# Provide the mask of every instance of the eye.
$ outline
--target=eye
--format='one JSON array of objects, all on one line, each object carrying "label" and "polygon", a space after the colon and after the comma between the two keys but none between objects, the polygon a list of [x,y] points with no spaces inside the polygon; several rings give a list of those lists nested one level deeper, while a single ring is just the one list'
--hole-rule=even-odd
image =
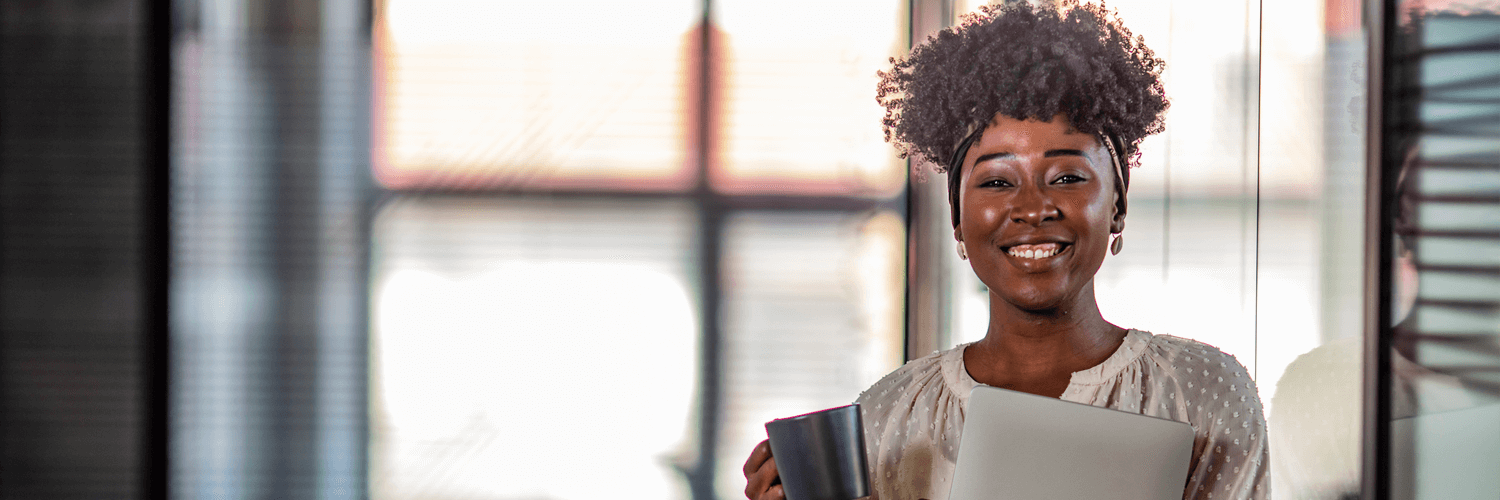
[{"label": "eye", "polygon": [[1064,174],[1052,182],[1055,184],[1069,184],[1083,182],[1087,179],[1076,175],[1070,174]]},{"label": "eye", "polygon": [[1012,187],[1012,184],[1005,180],[1001,179],[994,179],[983,182],[979,187]]}]

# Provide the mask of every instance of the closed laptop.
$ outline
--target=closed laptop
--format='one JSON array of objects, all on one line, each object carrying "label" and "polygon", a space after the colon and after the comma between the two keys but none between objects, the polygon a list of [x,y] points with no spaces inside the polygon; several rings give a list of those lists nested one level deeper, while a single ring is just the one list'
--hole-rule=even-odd
[{"label": "closed laptop", "polygon": [[1189,424],[987,386],[973,388],[967,405],[950,500],[1014,500],[1069,499],[1174,500],[1182,498],[1192,452],[1193,431]]}]

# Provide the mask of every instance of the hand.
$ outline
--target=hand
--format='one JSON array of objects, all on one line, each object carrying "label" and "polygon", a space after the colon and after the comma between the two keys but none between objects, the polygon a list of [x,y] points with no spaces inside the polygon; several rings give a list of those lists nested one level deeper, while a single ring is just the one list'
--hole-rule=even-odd
[{"label": "hand", "polygon": [[747,482],[745,493],[749,500],[784,500],[785,496],[777,471],[777,467],[768,440],[763,440],[755,446],[744,465],[743,469]]}]

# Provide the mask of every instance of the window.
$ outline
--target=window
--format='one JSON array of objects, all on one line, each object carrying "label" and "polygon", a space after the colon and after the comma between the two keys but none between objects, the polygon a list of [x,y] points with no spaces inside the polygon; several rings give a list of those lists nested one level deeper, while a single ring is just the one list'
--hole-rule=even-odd
[{"label": "window", "polygon": [[845,404],[902,361],[906,167],[882,141],[875,72],[905,46],[904,3],[719,1],[705,14],[706,2],[554,3],[389,0],[376,12],[373,174],[385,191],[371,237],[371,497],[391,499],[448,496],[587,498],[687,498],[693,494],[742,495],[741,464],[769,420]]}]

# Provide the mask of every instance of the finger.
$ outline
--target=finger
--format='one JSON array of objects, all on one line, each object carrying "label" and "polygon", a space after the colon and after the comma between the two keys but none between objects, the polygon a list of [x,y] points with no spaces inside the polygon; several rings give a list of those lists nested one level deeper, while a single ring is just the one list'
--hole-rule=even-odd
[{"label": "finger", "polygon": [[774,458],[769,458],[761,464],[760,468],[750,474],[747,478],[746,494],[749,499],[756,500],[763,499],[776,482],[778,475],[776,464]]},{"label": "finger", "polygon": [[767,477],[770,478],[768,486],[771,484],[775,484],[779,485],[779,469],[774,457],[765,462],[758,473]]},{"label": "finger", "polygon": [[785,500],[785,497],[782,485],[778,484],[768,490],[763,500]]},{"label": "finger", "polygon": [[769,440],[762,440],[753,448],[751,453],[743,467],[743,472],[747,478],[762,466],[762,465],[771,455]]}]

